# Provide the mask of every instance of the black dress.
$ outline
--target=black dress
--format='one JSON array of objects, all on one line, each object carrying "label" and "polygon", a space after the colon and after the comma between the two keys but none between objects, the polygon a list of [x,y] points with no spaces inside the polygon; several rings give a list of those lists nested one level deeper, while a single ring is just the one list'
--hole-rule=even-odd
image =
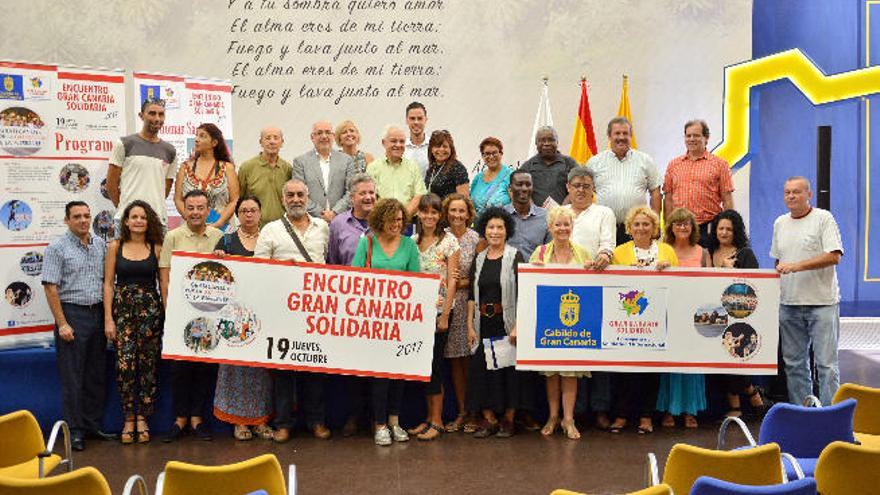
[{"label": "black dress", "polygon": [[456,160],[456,161],[442,165],[435,163],[431,163],[427,169],[424,178],[427,191],[437,194],[441,199],[445,199],[449,195],[455,193],[457,186],[470,183],[467,170],[463,164]]}]

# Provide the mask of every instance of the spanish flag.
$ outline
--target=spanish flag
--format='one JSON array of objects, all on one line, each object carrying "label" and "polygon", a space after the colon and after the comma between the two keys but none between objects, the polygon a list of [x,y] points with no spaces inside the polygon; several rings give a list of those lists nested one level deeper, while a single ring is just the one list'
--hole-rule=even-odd
[{"label": "spanish flag", "polygon": [[[617,116],[622,116],[627,118],[632,125],[633,122],[629,100],[628,93],[628,77],[623,74],[622,92],[618,110]],[[636,137],[633,124],[632,128],[631,143],[631,148],[637,149]]]},{"label": "spanish flag", "polygon": [[570,149],[569,154],[575,161],[582,165],[586,163],[589,159],[597,153],[597,148],[588,96],[586,78],[582,76],[581,81],[581,96]]}]

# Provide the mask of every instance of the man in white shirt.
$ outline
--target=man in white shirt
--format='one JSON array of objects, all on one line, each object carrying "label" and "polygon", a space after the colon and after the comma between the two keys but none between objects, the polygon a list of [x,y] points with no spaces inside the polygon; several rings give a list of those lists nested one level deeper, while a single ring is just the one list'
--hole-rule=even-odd
[{"label": "man in white shirt", "polygon": [[571,170],[568,175],[567,189],[570,202],[566,207],[572,210],[575,215],[575,219],[572,232],[572,241],[587,249],[594,260],[594,268],[603,269],[608,266],[616,243],[616,223],[613,211],[608,207],[593,203],[593,193],[595,189],[594,175],[590,169],[583,167],[578,167]]},{"label": "man in white shirt", "polygon": [[[263,227],[254,249],[254,257],[324,264],[328,247],[329,233],[328,225],[324,220],[308,215],[309,190],[305,183],[298,179],[291,179],[283,187],[283,200],[286,211],[285,215]],[[295,377],[303,383],[302,407],[308,427],[317,439],[329,439],[332,433],[325,425],[325,413],[324,390],[325,375],[318,373],[298,373],[290,371],[276,370],[273,374],[273,379],[275,406],[275,441],[281,443],[288,441],[293,424],[292,411],[294,395]],[[294,240],[295,235],[299,243]]]},{"label": "man in white shirt", "polygon": [[844,253],[838,225],[830,212],[809,205],[812,194],[809,181],[803,177],[797,176],[787,179],[784,188],[784,200],[790,212],[777,218],[774,224],[770,256],[776,259],[776,271],[781,274],[780,317],[780,336],[790,402],[799,404],[813,392],[809,361],[809,350],[812,343],[819,384],[819,398],[822,404],[830,404],[839,384],[838,344],[839,332],[839,304],[840,294],[835,267]]},{"label": "man in white shirt", "polygon": [[632,124],[624,117],[616,117],[608,123],[607,132],[610,145],[610,149],[601,152],[591,158],[585,165],[593,171],[596,184],[596,202],[612,209],[615,215],[617,224],[617,245],[621,244],[631,239],[626,233],[624,223],[627,213],[632,207],[646,204],[646,193],[650,194],[650,207],[659,214],[661,209],[662,199],[660,189],[662,181],[652,158],[647,154],[631,148]]},{"label": "man in white shirt", "polygon": [[429,142],[426,136],[425,128],[427,121],[427,114],[425,106],[419,102],[412,102],[406,108],[406,119],[410,134],[406,140],[404,157],[415,162],[419,165],[421,173],[421,177],[424,177],[429,164],[428,147]]},{"label": "man in white shirt", "polygon": [[292,178],[299,179],[305,183],[309,191],[308,213],[313,216],[319,216],[328,224],[337,214],[347,211],[351,206],[347,190],[347,183],[355,172],[355,163],[351,157],[339,151],[333,149],[334,136],[332,124],[326,121],[314,122],[310,135],[314,148],[295,158],[292,163]]}]

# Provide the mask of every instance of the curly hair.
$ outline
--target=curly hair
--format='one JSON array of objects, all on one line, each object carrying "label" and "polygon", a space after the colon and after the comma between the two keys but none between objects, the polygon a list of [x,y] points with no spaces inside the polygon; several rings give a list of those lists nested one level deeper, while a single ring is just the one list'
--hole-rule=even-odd
[{"label": "curly hair", "polygon": [[489,146],[493,146],[497,148],[499,152],[503,154],[503,146],[502,142],[498,138],[490,136],[482,140],[479,146],[479,149],[481,153],[484,151],[485,147]]},{"label": "curly hair", "polygon": [[675,238],[673,224],[683,222],[689,222],[691,226],[691,232],[688,243],[692,246],[698,243],[700,239],[700,232],[694,214],[689,210],[685,208],[675,208],[670,214],[666,222],[664,233],[664,242],[671,244],[675,242]]},{"label": "curly hair", "polygon": [[[197,131],[202,130],[208,134],[213,139],[217,142],[213,150],[214,156],[217,161],[217,164],[215,168],[215,174],[219,173],[219,167],[221,167],[224,162],[232,164],[232,159],[221,130],[215,125],[211,123],[203,123],[197,127]],[[196,162],[198,155],[194,150],[192,164],[193,170],[195,170]]]},{"label": "curly hair", "polygon": [[748,237],[743,219],[737,211],[733,210],[725,210],[718,214],[711,224],[711,233],[709,237],[708,248],[711,253],[717,250],[720,245],[717,236],[717,228],[721,220],[726,220],[730,221],[733,227],[733,245],[738,249],[742,249],[751,245]]},{"label": "curly hair", "polygon": [[405,229],[408,224],[408,215],[404,206],[399,200],[392,198],[384,198],[378,202],[368,216],[368,224],[373,233],[380,234],[384,232],[384,228],[387,223],[395,221],[396,214],[398,211],[402,213],[403,223],[402,229]]},{"label": "curly hair", "polygon": [[475,207],[470,197],[458,193],[454,193],[447,196],[443,201],[441,215],[441,220],[445,225],[450,225],[449,218],[448,219],[450,205],[454,201],[462,201],[465,203],[468,213],[468,217],[465,223],[469,226],[476,218],[476,212]]},{"label": "curly hair", "polygon": [[162,225],[158,216],[153,208],[146,202],[142,200],[134,200],[124,208],[121,223],[120,244],[131,241],[131,232],[125,221],[128,219],[132,211],[135,207],[139,207],[144,210],[147,221],[147,228],[145,234],[145,242],[148,244],[161,244],[163,241]]},{"label": "curly hair", "polygon": [[485,238],[486,229],[489,222],[494,219],[500,219],[504,222],[506,233],[506,239],[509,239],[514,236],[516,229],[515,221],[514,220],[510,213],[509,213],[501,207],[495,206],[485,209],[478,218],[475,227],[475,229],[480,236],[481,237]]},{"label": "curly hair", "polygon": [[659,216],[649,207],[645,205],[640,205],[632,208],[627,212],[624,223],[627,234],[632,235],[631,226],[634,221],[636,216],[641,215],[647,216],[652,222],[654,227],[653,231],[652,238],[657,239],[660,235],[660,223]]}]

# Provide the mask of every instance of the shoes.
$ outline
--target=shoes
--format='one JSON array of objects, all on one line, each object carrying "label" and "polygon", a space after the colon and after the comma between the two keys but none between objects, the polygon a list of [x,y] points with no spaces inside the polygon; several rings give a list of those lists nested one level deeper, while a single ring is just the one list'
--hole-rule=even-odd
[{"label": "shoes", "polygon": [[474,438],[487,438],[496,434],[499,429],[499,425],[497,421],[493,423],[486,420],[483,420],[479,427],[476,430],[473,435]]},{"label": "shoes", "polygon": [[133,444],[137,435],[134,417],[127,419],[126,418],[123,430],[120,435],[120,439],[122,444],[127,445]]},{"label": "shoes", "polygon": [[541,429],[541,425],[532,417],[530,413],[526,412],[522,412],[518,421],[520,426],[527,431],[537,431]]},{"label": "shoes", "polygon": [[273,438],[274,442],[279,443],[287,443],[290,439],[290,428],[277,428],[273,434]]},{"label": "shoes", "polygon": [[602,430],[607,430],[611,427],[611,423],[606,412],[597,412],[595,420],[595,428]]},{"label": "shoes", "polygon": [[75,451],[81,452],[85,450],[85,439],[80,436],[74,436],[71,440],[71,448]]},{"label": "shoes", "polygon": [[142,444],[150,442],[150,432],[145,418],[141,417],[143,418],[138,419],[136,429],[138,433],[138,443]]},{"label": "shoes", "polygon": [[466,434],[474,434],[479,428],[479,424],[472,418],[467,420],[466,420],[462,427],[461,431]]},{"label": "shoes", "polygon": [[623,429],[627,426],[627,421],[624,419],[618,418],[608,427],[608,431],[613,434],[617,434],[621,433]]},{"label": "shoes", "polygon": [[429,422],[422,422],[417,426],[413,428],[406,430],[409,435],[418,435],[426,432],[429,428]]},{"label": "shoes", "polygon": [[561,427],[567,438],[571,440],[579,440],[581,437],[580,433],[577,428],[574,420],[562,420]]},{"label": "shoes", "polygon": [[184,433],[182,428],[176,423],[174,423],[169,431],[166,436],[162,438],[163,443],[170,443],[178,440]]},{"label": "shoes", "polygon": [[513,436],[515,432],[513,422],[505,419],[502,419],[500,423],[499,429],[495,435],[498,438],[509,438]]},{"label": "shoes", "polygon": [[445,430],[442,425],[437,425],[429,422],[424,431],[416,436],[419,441],[432,441],[438,438]]},{"label": "shoes", "polygon": [[235,425],[234,430],[234,438],[239,441],[245,441],[253,439],[253,433],[247,425]]},{"label": "shoes", "polygon": [[665,413],[661,421],[661,426],[665,428],[673,428],[676,426],[675,422],[675,418],[669,413]]},{"label": "shoes", "polygon": [[312,427],[313,436],[318,439],[326,440],[330,438],[332,433],[330,429],[323,424],[317,424]]},{"label": "shoes", "polygon": [[387,426],[382,426],[384,427],[377,428],[374,437],[374,443],[379,446],[390,446],[392,443],[391,433]]},{"label": "shoes", "polygon": [[637,429],[638,434],[643,435],[653,433],[653,426],[652,422],[650,418],[641,418],[640,423]]},{"label": "shoes", "polygon": [[273,440],[274,431],[269,425],[265,424],[261,424],[254,427],[252,431],[257,436],[262,439],[267,440]]},{"label": "shoes", "polygon": [[409,440],[409,436],[406,431],[397,424],[395,424],[390,426],[392,436],[394,441],[399,442],[406,442]]},{"label": "shoes", "polygon": [[541,434],[544,436],[550,436],[554,434],[559,425],[559,418],[550,416],[547,421],[543,428],[541,430]]},{"label": "shoes", "polygon": [[203,422],[195,426],[194,431],[194,435],[199,439],[205,441],[212,441],[213,439],[212,435],[206,424]]},{"label": "shoes", "polygon": [[352,417],[347,420],[342,430],[343,437],[350,437],[356,435],[358,431],[358,424],[357,419]]},{"label": "shoes", "polygon": [[104,432],[100,430],[90,431],[86,436],[86,438],[93,439],[98,439],[108,441],[114,441],[120,438],[118,434],[112,433]]}]

